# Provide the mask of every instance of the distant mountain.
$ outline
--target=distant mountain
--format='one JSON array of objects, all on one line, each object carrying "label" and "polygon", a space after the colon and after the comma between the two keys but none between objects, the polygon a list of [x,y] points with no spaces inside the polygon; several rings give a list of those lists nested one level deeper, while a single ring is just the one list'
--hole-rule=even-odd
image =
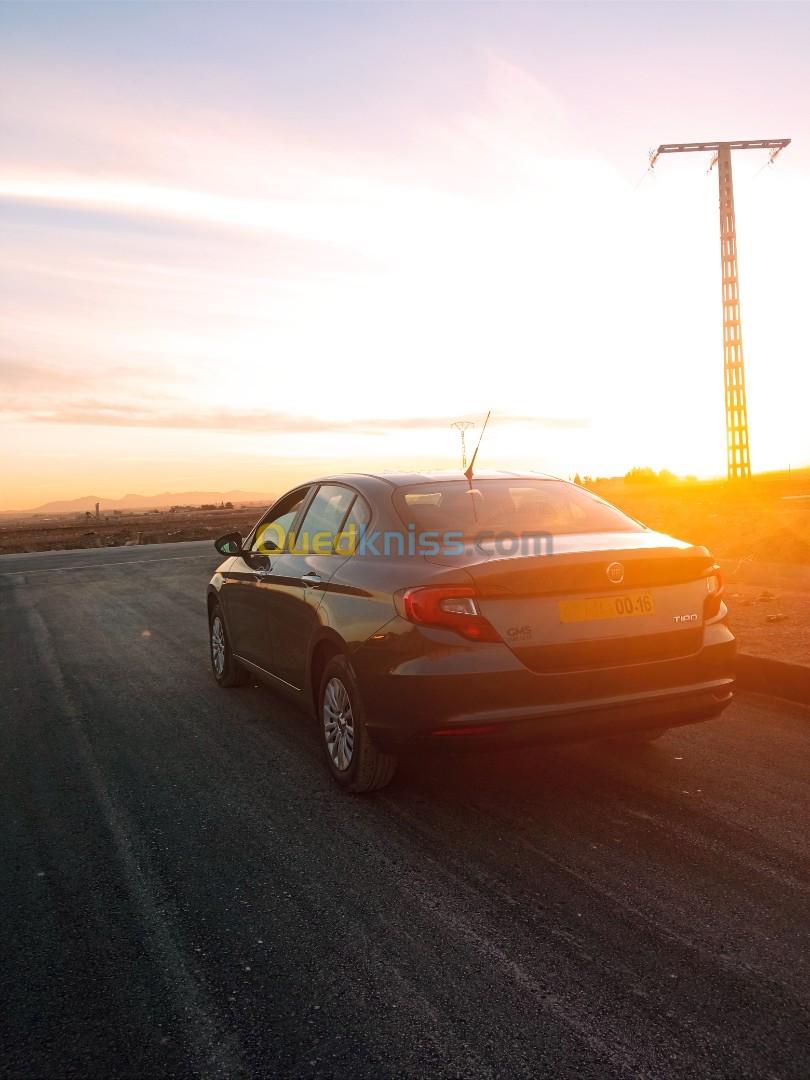
[{"label": "distant mountain", "polygon": [[263,503],[268,505],[274,497],[263,493],[232,490],[224,492],[168,492],[152,495],[128,494],[118,499],[113,499],[90,495],[71,500],[59,500],[46,503],[33,509],[29,513],[55,514],[94,511],[96,503],[100,504],[101,511],[122,510],[158,509],[175,505],[190,505],[197,506],[203,503],[233,502],[234,504],[243,503]]}]

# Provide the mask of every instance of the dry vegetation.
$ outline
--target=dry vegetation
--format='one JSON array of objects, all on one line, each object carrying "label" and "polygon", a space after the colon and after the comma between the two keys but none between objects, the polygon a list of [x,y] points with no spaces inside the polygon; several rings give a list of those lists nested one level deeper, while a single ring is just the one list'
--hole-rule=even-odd
[{"label": "dry vegetation", "polygon": [[725,572],[731,624],[743,651],[810,665],[810,470],[795,473],[758,476],[749,484],[682,482],[641,483],[622,480],[599,481],[588,486],[649,526],[697,544],[705,544],[718,557]]},{"label": "dry vegetation", "polygon": [[747,483],[681,481],[650,483],[640,483],[622,479],[597,481],[589,485],[594,491],[651,527],[697,544],[706,545],[719,557],[805,565],[810,566],[810,471],[759,476]]},{"label": "dry vegetation", "polygon": [[250,530],[266,507],[248,506],[242,508],[203,510],[199,509],[123,514],[102,514],[99,519],[75,515],[60,515],[45,519],[32,517],[4,520],[0,526],[0,553],[61,550],[175,542],[195,540],[213,539],[229,531],[239,531],[244,535]]}]

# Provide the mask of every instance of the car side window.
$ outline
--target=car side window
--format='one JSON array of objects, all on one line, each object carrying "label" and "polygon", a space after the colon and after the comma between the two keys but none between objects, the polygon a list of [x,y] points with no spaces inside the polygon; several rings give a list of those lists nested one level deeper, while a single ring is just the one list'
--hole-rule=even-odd
[{"label": "car side window", "polygon": [[348,488],[337,485],[324,484],[319,489],[309,506],[299,529],[297,530],[293,549],[296,554],[331,554],[347,513],[356,494]]},{"label": "car side window", "polygon": [[358,494],[336,540],[334,553],[347,556],[354,554],[370,521],[371,514],[368,505],[364,499]]},{"label": "car side window", "polygon": [[257,528],[250,549],[253,554],[271,555],[288,549],[288,540],[292,526],[308,494],[308,488],[301,491],[293,492],[273,508]]}]

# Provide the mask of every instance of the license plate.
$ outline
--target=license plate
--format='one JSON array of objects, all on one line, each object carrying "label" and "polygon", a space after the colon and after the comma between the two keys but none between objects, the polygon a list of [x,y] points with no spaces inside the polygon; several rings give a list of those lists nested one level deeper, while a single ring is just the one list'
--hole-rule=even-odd
[{"label": "license plate", "polygon": [[561,623],[567,623],[652,615],[655,609],[653,596],[648,592],[633,592],[614,596],[562,601],[558,604]]}]

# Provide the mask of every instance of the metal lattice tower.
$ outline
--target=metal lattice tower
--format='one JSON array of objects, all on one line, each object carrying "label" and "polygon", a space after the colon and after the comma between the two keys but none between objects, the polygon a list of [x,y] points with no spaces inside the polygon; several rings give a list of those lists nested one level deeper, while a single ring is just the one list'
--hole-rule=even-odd
[{"label": "metal lattice tower", "polygon": [[718,164],[723,318],[724,375],[727,442],[727,471],[729,479],[749,478],[751,474],[746,392],[741,325],[736,233],[732,174],[731,151],[735,149],[770,149],[769,164],[790,143],[790,139],[663,144],[651,154],[650,165],[651,169],[661,154],[702,151],[713,151],[712,165]]},{"label": "metal lattice tower", "polygon": [[460,433],[462,465],[462,472],[466,469],[467,465],[466,452],[466,432],[475,426],[472,421],[462,420],[451,423],[451,428],[458,430]]}]

